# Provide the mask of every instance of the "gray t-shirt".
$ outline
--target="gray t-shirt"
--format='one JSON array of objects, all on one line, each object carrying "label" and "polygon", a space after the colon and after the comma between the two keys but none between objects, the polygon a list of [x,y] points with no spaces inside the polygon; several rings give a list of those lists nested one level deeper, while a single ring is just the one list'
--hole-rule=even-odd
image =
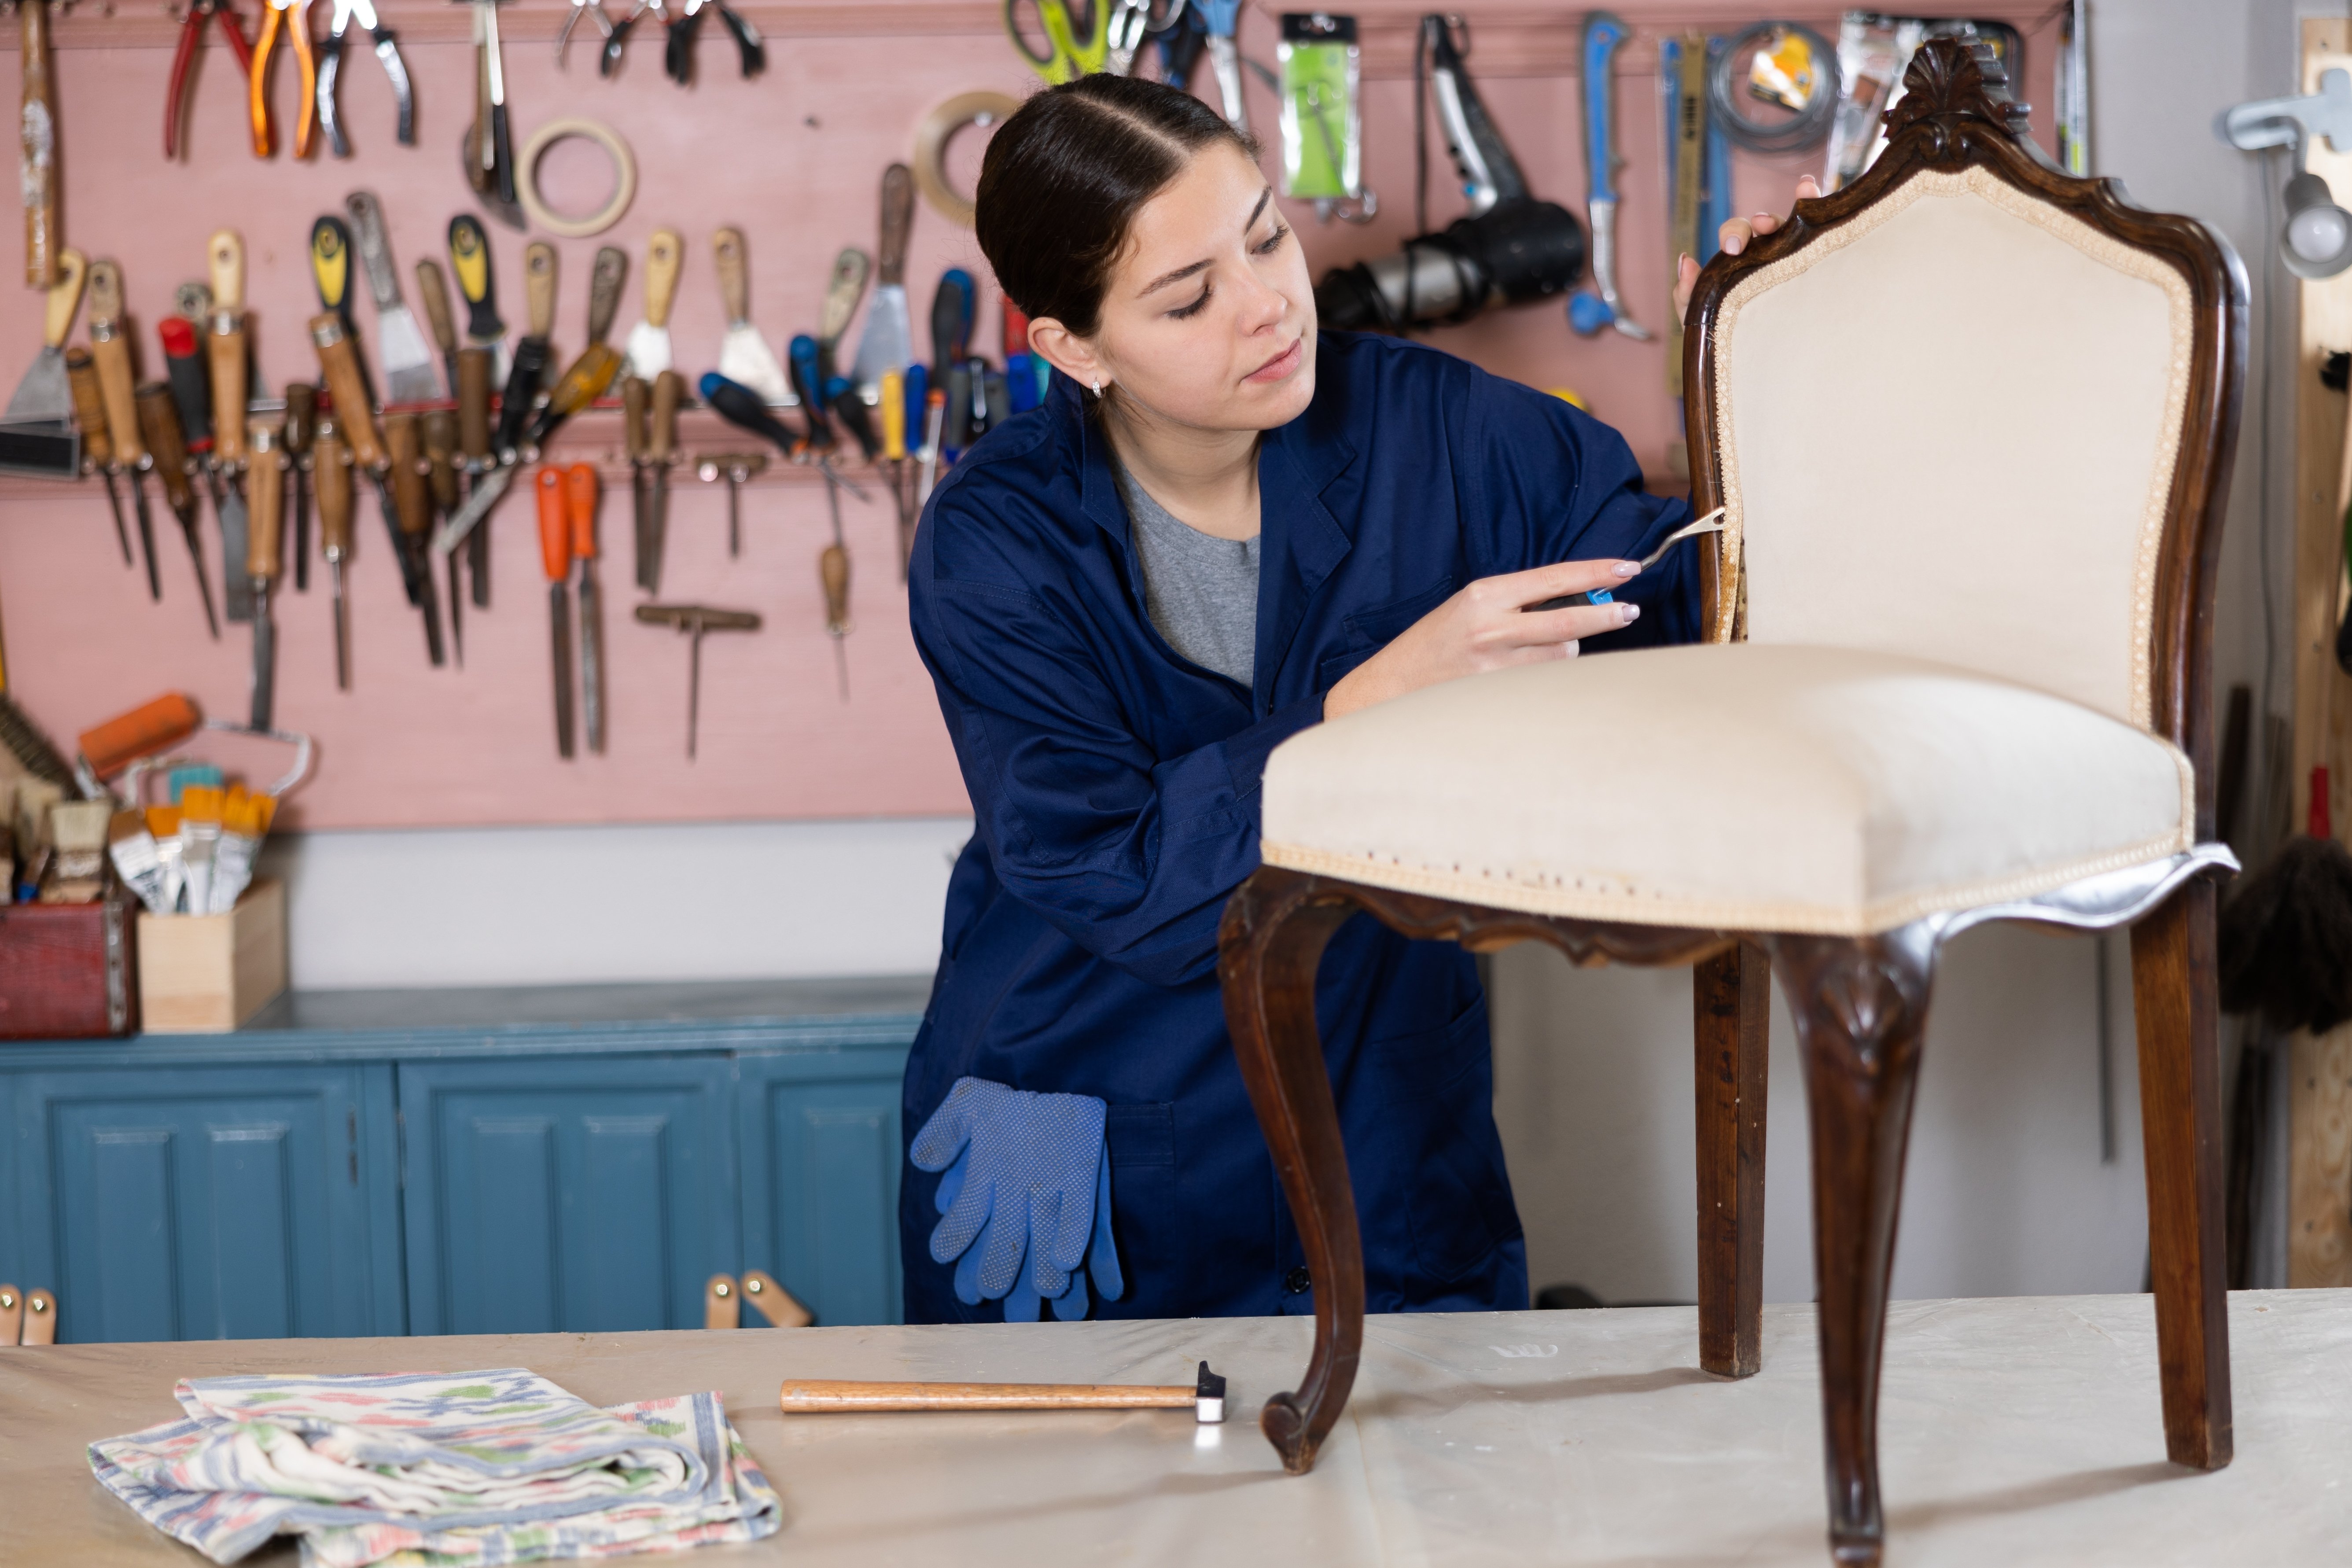
[{"label": "gray t-shirt", "polygon": [[1254,681],[1255,629],[1262,536],[1234,542],[1198,531],[1171,514],[1145,490],[1123,465],[1113,462],[1113,470],[1129,513],[1144,577],[1146,608],[1153,625],[1174,649],[1192,661],[1249,687]]}]

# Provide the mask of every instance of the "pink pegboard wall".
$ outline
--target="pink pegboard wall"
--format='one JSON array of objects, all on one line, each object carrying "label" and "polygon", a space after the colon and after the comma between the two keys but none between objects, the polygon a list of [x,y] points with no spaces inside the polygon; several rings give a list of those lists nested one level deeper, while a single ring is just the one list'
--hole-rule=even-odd
[{"label": "pink pegboard wall", "polygon": [[[775,474],[745,489],[743,557],[726,556],[724,489],[675,469],[663,597],[758,610],[766,627],[705,641],[699,761],[683,756],[688,650],[683,637],[632,620],[629,499],[611,416],[588,416],[555,454],[608,464],[601,526],[607,656],[608,753],[562,762],[552,738],[547,595],[527,482],[493,513],[493,605],[466,611],[466,668],[430,668],[371,493],[362,489],[351,574],[354,688],[334,688],[324,565],[314,562],[307,595],[278,587],[278,722],[319,739],[318,774],[289,805],[289,826],[337,827],[928,815],[969,809],[930,686],[910,643],[886,493],[844,507],[853,563],[850,700],[840,701],[815,566],[830,528],[822,487]],[[515,146],[551,119],[586,115],[614,126],[635,152],[635,203],[607,235],[560,242],[559,359],[581,346],[590,259],[603,243],[627,247],[633,265],[614,338],[639,318],[645,239],[657,226],[677,227],[688,243],[672,330],[678,368],[691,378],[714,363],[723,325],[709,239],[730,223],[748,236],[754,321],[773,343],[812,328],[833,255],[844,245],[874,247],[877,180],[934,103],[979,87],[1022,94],[1035,85],[984,0],[883,0],[872,5],[740,4],[769,40],[766,74],[741,81],[723,28],[705,27],[691,89],[661,74],[659,27],[641,23],[615,79],[596,75],[593,30],[581,26],[561,71],[551,46],[569,5],[523,0],[500,7]],[[241,74],[215,33],[197,65],[184,163],[163,160],[162,108],[178,21],[162,4],[79,4],[55,22],[65,243],[121,263],[145,376],[162,372],[154,329],[179,282],[202,277],[210,232],[236,227],[248,248],[248,306],[264,388],[316,377],[301,324],[317,310],[305,249],[310,223],[359,187],[379,195],[411,307],[416,259],[445,257],[446,220],[476,206],[457,164],[474,81],[466,6],[378,0],[415,80],[417,146],[394,142],[391,93],[361,40],[347,51],[341,98],[353,157],[253,158]],[[11,693],[59,741],[164,689],[187,689],[212,715],[242,716],[251,657],[245,627],[206,637],[183,541],[151,479],[165,598],[151,604],[142,574],[122,567],[99,486],[0,480],[0,614]],[[1438,344],[1536,386],[1573,386],[1659,474],[1680,431],[1659,345],[1573,336],[1557,305],[1497,313],[1432,335]],[[1538,194],[1582,209],[1575,13],[1517,6],[1473,12],[1472,72]],[[1620,6],[1637,34],[1620,59],[1621,278],[1636,318],[1655,326],[1669,310],[1655,43],[1662,30],[1728,29],[1757,11],[1634,0]],[[1411,4],[1358,7],[1365,25],[1367,179],[1382,198],[1374,224],[1318,227],[1307,204],[1286,203],[1314,270],[1392,250],[1412,231]],[[929,297],[941,269],[961,264],[984,279],[978,345],[998,357],[997,306],[973,238],[919,203],[908,275],[919,352],[927,352]],[[1819,154],[1738,160],[1738,210],[1780,209]],[[594,207],[605,185],[602,155],[570,142],[542,166],[551,197],[566,211]],[[0,316],[0,381],[12,385],[39,342],[38,296],[24,291]],[[501,313],[520,331],[522,235],[491,222]],[[2053,35],[2028,35],[2026,90],[2046,146]],[[681,431],[687,453],[756,445],[705,418]],[[1461,212],[1433,132],[1432,225]],[[1273,16],[1255,9],[1243,21],[1244,52],[1274,61]],[[1275,95],[1253,80],[1251,108],[1274,166]],[[206,503],[207,574],[217,595],[223,562]],[[274,80],[280,112],[292,105],[295,71],[280,59]],[[231,755],[222,761],[272,777],[274,754]],[[2042,6],[1979,7],[2031,28]],[[1833,37],[1835,12],[1797,14]],[[959,146],[953,164],[970,177],[977,153]],[[356,310],[373,360],[373,309]],[[258,6],[239,0],[248,37]]]}]

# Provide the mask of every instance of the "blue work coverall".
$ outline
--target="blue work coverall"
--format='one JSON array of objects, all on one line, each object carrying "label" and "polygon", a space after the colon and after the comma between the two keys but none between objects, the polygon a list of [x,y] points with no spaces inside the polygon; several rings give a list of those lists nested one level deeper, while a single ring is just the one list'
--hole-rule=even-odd
[{"label": "blue work coverall", "polygon": [[[1228,896],[1259,864],[1261,769],[1275,746],[1321,718],[1324,695],[1341,678],[1471,580],[1576,558],[1639,557],[1688,516],[1685,502],[1647,495],[1624,439],[1568,404],[1423,345],[1368,335],[1323,333],[1311,406],[1263,440],[1259,466],[1263,542],[1253,689],[1193,664],[1171,649],[1147,617],[1143,577],[1103,437],[1064,377],[1044,405],[987,433],[936,488],[913,549],[909,590],[914,637],[934,682],[977,819],[950,882],[941,963],[905,1076],[903,1133],[910,1140],[961,1077],[1107,1101],[1114,1235],[1128,1289],[1099,1318],[1310,1312],[1303,1251],[1231,1049],[1218,986],[1216,931]],[[1354,1182],[1371,1311],[1522,1309],[1529,1303],[1524,1246],[1495,1125],[1487,1013],[1473,956],[1451,944],[1408,941],[1360,913],[1332,938],[1319,973],[1318,1017]],[[939,1177],[906,1164],[899,1204],[908,1322],[997,1321],[1003,1303],[961,1304],[928,1247]],[[1589,642],[1588,649],[1695,640],[1698,616],[1695,552],[1681,549],[1617,594],[1644,611],[1633,626]],[[1593,766],[1608,766],[1609,736],[1592,736]]]}]

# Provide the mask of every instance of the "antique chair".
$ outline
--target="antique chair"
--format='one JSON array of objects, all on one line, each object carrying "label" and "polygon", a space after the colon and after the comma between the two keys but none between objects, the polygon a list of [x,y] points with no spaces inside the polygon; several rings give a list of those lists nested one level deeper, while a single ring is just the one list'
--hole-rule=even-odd
[{"label": "antique chair", "polygon": [[1271,1399],[1261,1422],[1291,1471],[1305,1472],[1348,1398],[1363,1331],[1362,1263],[1346,1158],[1315,1027],[1316,966],[1330,932],[1359,910],[1405,933],[1483,949],[1542,939],[1580,963],[1696,963],[1701,1365],[1732,1378],[1759,1370],[1767,984],[1776,975],[1790,1001],[1807,1078],[1832,1552],[1841,1563],[1880,1561],[1875,1408],[1900,1178],[1934,963],[1942,941],[1987,919],[2131,931],[2152,1257],[2168,1454],[2179,1464],[2214,1469],[2231,1458],[2215,984],[2215,885],[2235,864],[2211,842],[2210,638],[2213,570],[2242,378],[2245,281],[2227,243],[2192,220],[2134,209],[2111,182],[2067,178],[2038,152],[1990,50],[1939,39],[1910,65],[1880,159],[1862,178],[1703,274],[1685,344],[1694,509],[1727,506],[1728,527],[1703,561],[1709,645],[1581,658],[1451,682],[1305,731],[1275,752],[1264,778],[1263,866],[1230,900],[1220,939],[1225,1005],[1237,1054],[1302,1237],[1315,1289],[1316,1344],[1299,1391]]}]

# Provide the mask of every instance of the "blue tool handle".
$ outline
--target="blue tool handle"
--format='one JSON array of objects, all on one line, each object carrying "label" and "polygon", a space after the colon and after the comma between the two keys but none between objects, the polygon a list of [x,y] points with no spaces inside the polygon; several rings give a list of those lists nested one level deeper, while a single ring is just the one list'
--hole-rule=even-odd
[{"label": "blue tool handle", "polygon": [[1235,37],[1241,0],[1192,0],[1192,7],[1200,13],[1209,36],[1223,37]]},{"label": "blue tool handle", "polygon": [[773,417],[756,393],[711,371],[701,377],[697,387],[705,403],[732,424],[769,439],[789,457],[797,440],[793,433]]},{"label": "blue tool handle", "polygon": [[908,365],[902,378],[907,440],[910,450],[919,449],[924,444],[927,430],[929,374],[925,366],[919,363]]},{"label": "blue tool handle", "polygon": [[1589,199],[1595,202],[1617,200],[1612,183],[1614,161],[1612,141],[1613,56],[1631,35],[1622,20],[1607,12],[1593,12],[1586,18],[1581,52]]},{"label": "blue tool handle", "polygon": [[832,447],[835,443],[824,400],[824,384],[819,374],[819,351],[814,337],[801,333],[791,340],[787,354],[790,377],[795,395],[801,400],[809,428],[808,442],[814,447]]}]

